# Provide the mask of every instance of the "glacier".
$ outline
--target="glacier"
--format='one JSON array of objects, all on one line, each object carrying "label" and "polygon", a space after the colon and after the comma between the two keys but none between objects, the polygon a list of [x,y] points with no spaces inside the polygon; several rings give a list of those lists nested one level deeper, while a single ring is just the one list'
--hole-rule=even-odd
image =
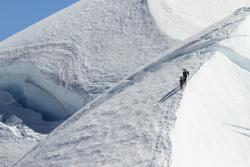
[{"label": "glacier", "polygon": [[[250,5],[247,0],[225,2],[221,0],[211,0],[204,2],[196,0],[185,2],[178,0],[172,2],[160,0],[96,0],[90,1],[82,0],[77,3],[53,15],[5,40],[0,43],[0,127],[1,131],[0,136],[0,166],[40,166],[176,166],[181,167],[187,164],[191,166],[209,166],[211,161],[213,166],[226,166],[232,164],[238,164],[244,167],[248,165],[248,150],[243,148],[247,148],[249,144],[247,139],[249,126],[247,113],[248,107],[247,98],[235,103],[229,101],[238,97],[247,97],[249,62],[248,35],[249,19],[249,7],[241,8],[229,17],[225,17],[240,7]],[[184,92],[180,91],[178,85],[178,78],[183,67],[190,71],[191,78]],[[214,86],[220,78],[223,81],[228,79],[229,83],[225,88],[223,83],[218,88]],[[206,104],[208,96],[217,91],[218,97]],[[212,118],[205,121],[199,116],[200,106],[203,110],[201,112]],[[207,151],[202,154],[196,154],[195,150],[200,149],[198,142]],[[222,145],[224,152],[217,155],[213,154]],[[232,147],[223,142],[223,136],[227,136]],[[227,69],[221,70],[222,65],[231,70],[223,79]],[[195,127],[189,121],[200,127],[197,131],[189,131]],[[210,124],[220,132],[208,129]],[[230,161],[225,164],[225,157],[231,157]],[[203,131],[213,138],[202,136]],[[237,96],[233,98],[233,91],[237,91]],[[195,161],[195,156],[199,157],[201,161]],[[206,144],[211,141],[216,143],[212,145]],[[198,144],[190,145],[190,140]],[[220,90],[230,89],[227,93]],[[233,111],[238,106],[239,112]],[[213,73],[219,73],[214,78]],[[208,85],[207,89],[201,86]],[[222,19],[219,23],[212,24]],[[201,141],[199,137],[204,137]]]},{"label": "glacier", "polygon": [[[249,87],[248,71],[242,69],[235,55],[229,55],[235,51],[230,50],[229,41],[242,39],[234,34],[248,22],[250,8],[241,8],[222,21],[213,25],[202,32],[190,38],[181,44],[165,52],[163,57],[139,70],[125,79],[98,98],[79,111],[48,135],[47,139],[41,142],[17,162],[14,166],[90,166],[172,166],[176,167],[189,166],[240,166],[245,167],[249,166],[249,138],[248,133],[249,121],[247,91]],[[192,77],[184,91],[178,91],[178,77],[183,68],[188,68]],[[244,99],[238,100],[239,96]],[[238,93],[236,97],[234,92]]]},{"label": "glacier", "polygon": [[57,121],[58,120],[64,120],[69,117],[78,110],[107,90],[130,73],[136,71],[137,68],[145,65],[151,61],[160,57],[163,52],[179,41],[169,38],[158,29],[153,18],[151,15],[146,1],[135,0],[125,1],[116,1],[110,0],[105,2],[101,0],[93,1],[81,1],[30,27],[0,43],[1,83],[0,88],[8,91],[25,106],[38,112],[47,120]]},{"label": "glacier", "polygon": [[249,6],[250,2],[247,0],[231,0],[226,2],[223,0],[208,0],[204,1],[196,0],[189,1],[177,0],[172,1],[170,0],[149,0],[149,6],[151,10],[152,14],[156,18],[157,24],[162,31],[169,36],[180,40],[184,40],[213,24],[223,19],[232,13],[236,10],[242,7]]}]

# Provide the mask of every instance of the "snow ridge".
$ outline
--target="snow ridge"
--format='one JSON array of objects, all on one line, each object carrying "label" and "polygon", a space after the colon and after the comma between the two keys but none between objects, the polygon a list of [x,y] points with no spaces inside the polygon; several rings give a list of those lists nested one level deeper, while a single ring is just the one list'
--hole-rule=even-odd
[{"label": "snow ridge", "polygon": [[[88,110],[102,104],[106,100],[110,99],[113,96],[121,92],[128,87],[138,82],[142,81],[144,76],[151,72],[158,70],[160,70],[164,63],[168,62],[180,56],[186,55],[190,53],[194,52],[194,50],[204,50],[205,47],[206,52],[211,52],[215,50],[218,43],[225,39],[230,38],[229,31],[233,31],[244,19],[248,14],[248,8],[241,8],[234,13],[231,17],[227,18],[223,21],[215,24],[208,28],[202,32],[188,39],[181,44],[168,50],[163,54],[164,56],[158,60],[142,68],[142,69],[123,80],[120,83],[108,90],[106,94],[102,95],[98,98],[82,109],[81,112],[84,112],[84,110]],[[208,47],[211,49],[207,49]]]}]

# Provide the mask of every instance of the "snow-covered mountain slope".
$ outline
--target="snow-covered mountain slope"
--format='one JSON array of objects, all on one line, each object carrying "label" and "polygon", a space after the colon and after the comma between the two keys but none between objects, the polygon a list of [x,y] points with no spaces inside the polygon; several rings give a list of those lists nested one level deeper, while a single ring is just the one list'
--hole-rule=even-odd
[{"label": "snow-covered mountain slope", "polygon": [[233,63],[223,54],[218,52],[215,57],[204,65],[200,71],[193,77],[185,92],[182,102],[177,115],[176,127],[172,133],[173,149],[173,167],[189,166],[198,167],[236,167],[249,167],[250,163],[249,152],[250,154],[250,121],[249,123],[250,115],[249,95],[250,77],[250,73],[244,69]]},{"label": "snow-covered mountain slope", "polygon": [[71,88],[79,87],[89,95],[95,95],[102,92],[128,74],[132,72],[160,56],[162,52],[169,48],[174,41],[163,35],[157,28],[148,8],[147,1],[135,0],[121,1],[123,0],[95,0],[91,1],[83,0],[74,5],[54,15],[2,42],[0,46],[1,50],[1,58],[7,58],[13,60],[33,62],[41,71],[49,72],[58,77],[61,84],[66,85]]},{"label": "snow-covered mountain slope", "polygon": [[[160,57],[164,51],[177,43],[174,39],[186,31],[198,32],[198,30],[193,26],[196,14],[192,12],[200,5],[182,4],[178,1],[175,3],[164,2],[160,0],[155,1],[149,0],[130,0],[126,1],[118,0],[92,0],[94,1],[81,0],[81,1],[62,11],[40,22],[4,41],[0,45],[0,66],[1,79],[0,88],[10,92],[23,105],[42,114],[43,119],[53,121],[63,120],[67,118],[83,106],[104,92],[125,77],[150,62]],[[245,4],[245,0],[241,2],[231,1],[220,14],[223,13],[222,17],[234,8]],[[195,22],[201,24],[205,27],[207,22],[211,24],[214,20],[210,18],[220,18],[214,12],[213,16],[207,18],[202,15]],[[169,11],[163,7],[168,5],[174,12],[176,16],[179,12],[182,16],[190,9],[186,17],[176,17],[162,13],[157,13],[157,11]],[[173,38],[162,34],[155,23],[167,25],[170,29],[163,27],[167,34],[172,34]],[[219,6],[221,2],[211,0],[204,6],[209,6],[209,10],[214,6]],[[179,11],[178,5],[181,8],[186,7],[184,12]],[[171,21],[165,23],[163,18]],[[196,12],[205,10],[202,7]],[[186,25],[189,21],[190,26]],[[180,27],[186,27],[181,30]],[[154,18],[150,15],[153,13]]]},{"label": "snow-covered mountain slope", "polygon": [[0,73],[1,81],[0,88],[10,92],[23,104],[36,111],[40,112],[46,120],[63,120],[67,118],[87,103],[129,74],[135,71],[139,68],[160,57],[163,52],[176,43],[176,41],[162,34],[155,24],[148,7],[147,1],[135,0],[96,0],[90,1],[86,0],[82,0],[66,9],[40,22],[4,41],[0,45]]},{"label": "snow-covered mountain slope", "polygon": [[[3,118],[1,121],[7,125],[10,129],[17,126],[15,122],[21,123],[27,126],[21,126],[20,133],[23,127],[29,126],[31,133],[25,136],[36,135],[32,130],[42,133],[48,133],[52,130],[60,123],[77,111],[83,106],[128,75],[152,61],[159,58],[165,50],[178,42],[166,36],[157,27],[148,7],[147,1],[137,0],[82,0],[77,3],[55,14],[0,43],[0,90],[6,93],[1,95],[5,98],[10,97],[15,103],[6,104],[0,114]],[[21,142],[22,138],[18,139],[15,144],[26,145],[28,146],[12,147],[13,143],[7,144],[10,139],[5,138],[5,147],[9,148],[9,154],[0,153],[0,161],[10,166],[9,163],[13,163],[22,151],[24,153],[33,145],[28,142]],[[23,149],[18,151],[18,148]]]},{"label": "snow-covered mountain slope", "polygon": [[[206,26],[206,17],[193,20],[183,14],[179,17],[180,11],[173,8],[173,4],[166,1],[167,5],[174,9],[176,17],[166,14],[167,10],[160,0],[155,1],[151,0],[82,0],[74,5],[36,24],[0,43],[0,98],[11,100],[0,105],[4,109],[0,112],[1,120],[9,130],[14,128],[16,133],[22,134],[25,129],[30,128],[24,136],[18,136],[14,144],[20,146],[12,147],[12,142],[8,147],[8,138],[4,138],[6,147],[10,148],[8,157],[2,156],[5,152],[1,152],[0,159],[7,167],[21,154],[20,148],[25,153],[37,140],[30,144],[26,137],[36,138],[37,133],[33,132],[48,133],[64,120],[73,114],[79,109],[107,91],[127,76],[147,64],[160,58],[166,50],[181,42],[175,39],[183,39],[201,29],[195,28],[201,25]],[[188,40],[184,43],[166,53],[166,56],[140,71],[112,89],[105,95],[101,97],[86,108],[100,105],[102,101],[106,101],[136,82],[140,82],[140,78],[147,75],[148,71],[157,69],[159,64],[169,61],[175,57],[212,44],[221,39],[216,37],[205,36],[197,42],[198,37]],[[159,76],[169,73],[168,80],[173,80],[174,84],[178,84],[172,75],[177,75],[179,68],[175,67],[176,63],[182,65],[182,60],[175,59],[170,66],[173,70],[169,69]],[[146,159],[151,161],[152,155],[157,156],[158,141],[165,137],[157,135],[157,142],[150,140],[156,151],[150,152],[147,157],[136,159],[135,162]],[[157,125],[162,124],[156,117],[152,116],[157,124],[150,134],[161,134],[162,130]],[[192,57],[189,61],[197,61],[193,73],[206,59]],[[230,10],[239,5],[245,4],[245,1],[238,2],[234,1],[225,7]],[[191,14],[192,18],[197,15],[191,11],[196,8],[192,5],[187,5],[186,11]],[[210,10],[215,1],[211,0],[207,3]],[[104,117],[90,115],[94,121]],[[116,159],[124,159],[123,155],[112,155]],[[123,121],[113,130],[119,132],[119,126],[123,127]],[[227,25],[223,23],[224,27],[222,34],[227,33]],[[142,150],[150,146],[141,142]],[[210,18],[219,18],[219,14],[214,14]],[[164,29],[165,35],[160,31],[157,25]],[[114,129],[107,123],[107,131]],[[66,159],[69,164],[74,163],[71,158]],[[173,87],[162,84],[167,90]],[[70,138],[61,142],[71,143]],[[237,22],[228,26],[233,29]],[[208,20],[209,25],[217,19]],[[157,97],[161,95],[163,89],[159,88],[160,92]],[[158,159],[151,163],[162,162]],[[128,98],[124,106],[130,103]],[[99,125],[93,128],[100,128],[102,121]],[[137,134],[137,130],[129,132]],[[150,98],[150,95],[145,95],[145,98]],[[134,162],[128,160],[128,165]],[[80,127],[85,125],[78,122]],[[181,3],[177,0],[175,5]],[[134,110],[130,109],[132,116]],[[143,106],[140,101],[138,106]],[[163,159],[169,159],[169,155]],[[167,24],[169,29],[164,28]],[[86,163],[91,160],[87,158]],[[65,127],[65,134],[68,129]],[[186,27],[185,29],[179,27]]]},{"label": "snow-covered mountain slope", "polygon": [[[243,23],[250,10],[246,8],[237,11],[234,15],[211,27],[202,33],[184,42],[181,46],[172,49],[165,53],[165,56],[134,74],[127,78],[111,89],[105,94],[82,109],[52,132],[47,138],[35,147],[13,166],[80,166],[138,166],[170,166],[171,162],[172,143],[169,137],[170,130],[176,119],[175,114],[182,96],[178,86],[178,77],[182,68],[188,68],[192,76],[211,56],[218,54],[217,53],[218,48],[225,48],[224,46],[220,46],[220,42],[231,37],[232,32]],[[230,61],[235,63],[234,58]]]},{"label": "snow-covered mountain slope", "polygon": [[173,167],[189,166],[196,167],[246,167],[250,167],[250,106],[249,102],[250,84],[250,47],[249,43],[250,37],[250,17],[248,17],[237,29],[231,36],[233,37],[223,41],[220,45],[215,48],[216,52],[215,56],[203,66],[199,72],[192,78],[185,91],[177,116],[176,126],[172,133],[173,149]]},{"label": "snow-covered mountain slope", "polygon": [[250,5],[250,0],[232,0],[228,1],[222,0],[205,0],[207,1],[195,0],[188,1],[180,0],[148,0],[151,11],[162,31],[171,37],[182,40],[187,38],[220,20],[225,18],[236,10],[242,7]]},{"label": "snow-covered mountain slope", "polygon": [[0,166],[3,167],[8,167],[14,162],[21,157],[24,153],[23,151],[27,151],[33,147],[45,137],[46,136],[35,133],[29,129],[29,128],[22,125],[14,126],[8,126],[0,122]]}]

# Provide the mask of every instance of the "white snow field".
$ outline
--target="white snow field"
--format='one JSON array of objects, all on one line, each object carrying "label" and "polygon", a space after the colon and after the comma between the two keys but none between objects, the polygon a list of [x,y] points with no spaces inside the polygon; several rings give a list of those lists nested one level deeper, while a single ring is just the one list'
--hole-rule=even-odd
[{"label": "white snow field", "polygon": [[224,54],[218,52],[212,59],[204,65],[201,69],[191,80],[185,91],[179,110],[178,110],[176,126],[172,132],[171,137],[173,144],[173,162],[172,167],[190,166],[195,167],[250,167],[250,160],[249,156],[250,152],[250,112],[249,99],[250,77],[250,73],[244,69],[240,68],[237,64],[232,63]]},{"label": "white snow field", "polygon": [[[22,125],[12,126],[6,125],[0,122],[0,160],[1,158],[0,165],[2,167],[7,167],[11,166],[11,164],[22,156],[25,152],[33,147],[39,142],[45,138],[45,136],[38,133],[36,133],[31,130],[26,126]],[[10,123],[11,120],[9,120],[9,124]],[[13,124],[13,119],[12,122]]]},{"label": "white snow field", "polygon": [[232,13],[236,10],[242,7],[250,5],[250,0],[227,0],[229,1],[221,0],[148,0],[151,11],[153,15],[156,19],[157,23],[163,32],[165,32],[169,36],[181,40],[185,39],[193,35],[207,27],[223,19]]},{"label": "white snow field", "polygon": [[[0,113],[2,119],[1,120],[7,127],[11,128],[19,126],[21,131],[25,128],[30,128],[31,135],[38,135],[32,131],[44,134],[48,134],[63,121],[91,101],[107,90],[126,76],[154,60],[158,59],[165,50],[179,42],[170,38],[163,34],[158,28],[148,8],[147,1],[135,0],[82,0],[77,3],[47,18],[0,43],[0,90],[4,92],[2,98],[10,98],[14,102],[4,104]],[[3,145],[9,148],[10,154],[5,154],[4,150],[0,150],[0,160],[6,166],[10,166],[10,162],[12,163],[22,156],[28,150],[20,147],[13,148],[11,144],[8,147],[8,138],[4,138],[5,142],[0,143],[0,149]],[[17,136],[16,144],[26,145],[28,149],[35,145],[25,139],[24,142],[18,142],[22,139]]]},{"label": "white snow field", "polygon": [[222,41],[219,47],[215,47],[217,51],[212,59],[206,63],[190,81],[186,89],[179,109],[177,113],[177,121],[171,135],[173,143],[173,163],[172,167],[192,166],[193,167],[250,167],[250,107],[249,103],[250,85],[250,28],[250,16],[233,32],[230,39]]},{"label": "white snow field", "polygon": [[[169,38],[160,32],[155,24],[148,8],[147,1],[135,0],[121,1],[123,0],[95,0],[91,1],[83,0],[59,12],[0,43],[0,59],[4,60],[4,64],[8,63],[14,67],[26,69],[30,79],[37,85],[52,95],[64,108],[66,112],[62,111],[62,115],[71,114],[84,105],[126,76],[155,59],[159,58],[163,52],[176,43],[176,41]],[[43,75],[44,79],[36,77],[40,71]],[[65,94],[73,93],[75,97],[63,94],[64,91],[69,91]],[[19,67],[20,62],[24,67]],[[49,86],[46,85],[51,82]],[[53,83],[57,86],[52,85]]]},{"label": "white snow field", "polygon": [[[175,112],[178,108],[181,95],[178,86],[178,77],[182,68],[187,67],[193,75],[219,48],[233,62],[242,68],[248,69],[247,57],[236,58],[235,53],[231,48],[238,48],[234,43],[233,38],[243,43],[241,31],[233,37],[231,33],[241,24],[247,14],[248,8],[239,10],[229,18],[182,42],[180,41],[196,33],[211,24],[223,18],[235,9],[248,4],[246,0],[237,1],[233,0],[225,4],[221,1],[215,0],[210,0],[203,3],[197,0],[193,0],[194,4],[177,0],[173,2],[157,0],[82,0],[77,3],[47,18],[0,43],[0,129],[0,166],[10,166],[15,162],[15,166],[169,166],[171,162],[171,141],[169,137],[169,132],[175,121]],[[55,130],[54,129],[80,109],[80,111]],[[227,38],[221,47],[216,44]],[[45,140],[32,149],[30,149],[43,139]],[[247,24],[242,31],[247,34]],[[217,8],[223,5],[223,10]],[[44,138],[52,131],[49,137]],[[244,44],[242,49],[248,46]],[[158,102],[163,97],[162,102]]]},{"label": "white snow field", "polygon": [[[68,117],[116,84],[125,77],[141,68],[147,64],[160,58],[165,51],[181,42],[177,39],[184,39],[187,35],[191,35],[201,29],[196,29],[190,20],[190,26],[187,25],[189,21],[183,22],[184,20],[179,17],[173,17],[173,15],[165,15],[163,10],[167,10],[164,5],[158,5],[163,1],[131,0],[82,0],[77,3],[47,18],[0,43],[0,97],[4,103],[1,103],[0,120],[5,124],[5,128],[9,128],[15,139],[9,138],[4,138],[0,144],[0,148],[8,148],[8,155],[4,149],[0,149],[0,156],[1,166],[8,166],[24,154],[40,140],[40,135],[49,133]],[[230,5],[226,6],[226,10],[230,11],[241,5],[245,5],[245,1],[239,3],[235,1],[236,6]],[[160,30],[157,25],[162,25],[164,20],[164,25],[168,24],[169,29],[165,29],[164,34]],[[203,10],[203,8],[198,9],[193,5],[187,5],[185,10],[190,9],[190,15],[194,9]],[[181,1],[177,1],[176,5],[183,9]],[[213,5],[215,0],[210,0],[209,4]],[[221,16],[219,15],[213,15],[213,19]],[[174,10],[175,14],[179,14],[179,10]],[[217,19],[207,22],[210,24]],[[186,25],[185,29],[179,28]],[[29,138],[35,138],[30,142]],[[207,26],[204,21],[203,27]],[[168,5],[173,6],[170,2]],[[160,11],[164,13],[156,13]],[[172,37],[168,37],[171,33]]]},{"label": "white snow field", "polygon": [[[242,8],[229,17],[164,53],[163,57],[138,71],[112,88],[76,113],[48,135],[46,139],[37,145],[23,157],[14,164],[18,167],[27,166],[80,166],[91,167],[95,166],[110,167],[120,166],[125,167],[141,167],[148,166],[153,167],[176,166],[180,167],[187,166],[219,166],[226,167],[230,161],[236,166],[249,166],[249,149],[250,144],[248,134],[249,125],[247,111],[249,107],[247,103],[247,97],[250,81],[248,72],[238,64],[238,60],[246,57],[239,57],[229,46],[225,48],[226,43],[234,38],[240,40],[241,36],[238,37],[234,35],[248,20],[250,8]],[[182,68],[187,68],[194,77],[189,82],[184,92],[183,100],[181,101],[183,91],[179,91],[178,80]],[[169,134],[176,121],[175,113],[178,109],[177,121],[170,140]],[[196,154],[192,147],[207,148]],[[216,155],[212,155],[214,148],[218,149]],[[196,75],[194,75],[204,63],[207,62]],[[215,146],[208,148],[211,143]],[[228,162],[222,161],[226,158]],[[204,110],[200,111],[201,106]],[[209,162],[212,158],[213,162]],[[181,104],[179,109],[180,100]]]}]

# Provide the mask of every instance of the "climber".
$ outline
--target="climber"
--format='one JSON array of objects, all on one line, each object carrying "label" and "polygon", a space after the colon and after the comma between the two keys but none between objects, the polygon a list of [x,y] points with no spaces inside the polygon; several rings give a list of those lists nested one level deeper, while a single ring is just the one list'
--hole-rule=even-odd
[{"label": "climber", "polygon": [[183,76],[181,76],[179,81],[180,83],[180,87],[182,91],[183,89],[186,84],[187,78],[189,75],[189,71],[186,70],[188,69],[183,69],[183,73],[182,71]]},{"label": "climber", "polygon": [[183,69],[183,76],[185,79],[186,80],[189,75],[189,71],[186,70],[188,69]]},{"label": "climber", "polygon": [[180,84],[181,91],[182,89],[183,91],[183,88],[185,84],[185,80],[184,76],[181,76],[179,80]]}]

